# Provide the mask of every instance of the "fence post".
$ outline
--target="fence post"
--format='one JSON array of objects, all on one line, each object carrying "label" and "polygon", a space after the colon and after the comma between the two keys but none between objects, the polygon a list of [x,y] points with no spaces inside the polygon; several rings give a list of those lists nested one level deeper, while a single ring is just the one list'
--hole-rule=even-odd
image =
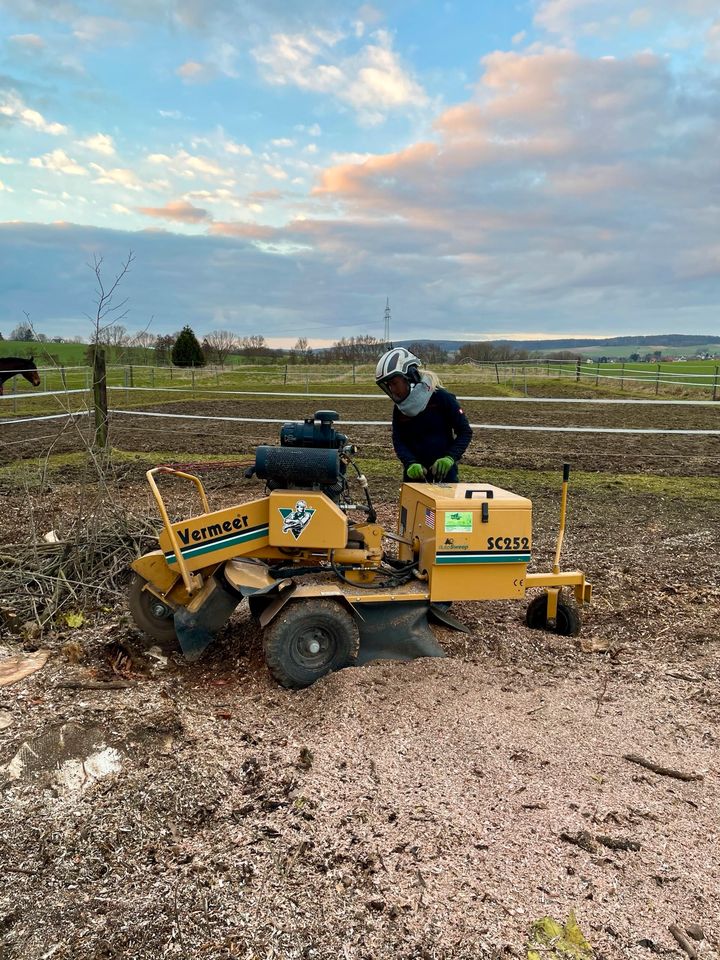
[{"label": "fence post", "polygon": [[661,365],[658,363],[657,368],[655,388],[655,395],[657,396],[659,391],[659,387],[660,375]]},{"label": "fence post", "polygon": [[549,379],[550,373],[550,365],[549,360],[546,365],[546,375]]},{"label": "fence post", "polygon": [[171,362],[170,367],[170,379],[172,383],[173,377],[173,366]]},{"label": "fence post", "polygon": [[134,378],[133,367],[131,364],[129,367],[129,386],[132,387],[134,386]]},{"label": "fence post", "polygon": [[713,398],[712,396],[713,401],[718,400],[718,375],[720,367],[715,366],[714,378],[713,391]]},{"label": "fence post", "polygon": [[500,384],[498,365],[496,361],[495,366],[496,378],[497,384]]},{"label": "fence post", "polygon": [[191,368],[191,388],[194,394],[195,388],[195,369],[194,364]]},{"label": "fence post", "polygon": [[284,384],[287,384],[288,370],[288,366],[289,365],[285,364],[284,371]]},{"label": "fence post", "polygon": [[354,385],[356,382],[356,369],[354,361],[352,364],[352,381]]},{"label": "fence post", "polygon": [[151,385],[154,389],[155,386],[155,366],[151,367]]},{"label": "fence post", "polygon": [[95,445],[103,448],[107,446],[108,431],[107,386],[106,375],[105,352],[96,347],[93,358],[93,385],[95,432]]},{"label": "fence post", "polygon": [[65,390],[67,390],[67,384],[65,367],[61,366],[60,370],[62,383]]},{"label": "fence post", "polygon": [[576,361],[576,376],[575,378],[576,382],[580,382],[580,367],[581,361],[579,357]]},{"label": "fence post", "polygon": [[623,361],[621,369],[621,391],[624,390],[624,380],[625,364]]},{"label": "fence post", "polygon": [[596,388],[599,384],[599,375],[600,365],[598,361],[596,369]]},{"label": "fence post", "polygon": [[523,365],[522,369],[522,373],[524,385],[524,394],[526,397],[528,393],[527,388],[527,375],[525,366]]}]

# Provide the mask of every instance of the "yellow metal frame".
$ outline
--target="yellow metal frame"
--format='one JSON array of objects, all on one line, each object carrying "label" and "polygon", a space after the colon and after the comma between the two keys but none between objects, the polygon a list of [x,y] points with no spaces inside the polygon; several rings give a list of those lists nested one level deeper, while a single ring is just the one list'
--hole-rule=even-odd
[{"label": "yellow metal frame", "polygon": [[204,581],[202,575],[190,573],[182,554],[182,549],[172,525],[163,499],[155,480],[155,474],[169,474],[189,480],[195,485],[199,493],[204,513],[210,513],[209,503],[201,480],[196,476],[168,467],[160,466],[146,472],[146,476],[174,551],[179,570],[187,592],[191,596],[202,588]]}]

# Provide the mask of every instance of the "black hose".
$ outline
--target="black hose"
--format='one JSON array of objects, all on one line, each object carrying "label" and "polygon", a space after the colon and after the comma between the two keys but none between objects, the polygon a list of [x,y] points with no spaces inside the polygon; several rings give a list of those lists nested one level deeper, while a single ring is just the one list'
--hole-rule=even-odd
[{"label": "black hose", "polygon": [[[334,549],[330,555],[330,565],[333,572],[342,582],[353,587],[375,590],[400,585],[400,583],[409,581],[412,575],[410,570],[401,572],[392,571],[385,569],[381,571],[385,576],[391,578],[380,582],[375,582],[368,584],[348,579],[334,560]],[[413,568],[417,565],[413,563],[411,566]]]}]

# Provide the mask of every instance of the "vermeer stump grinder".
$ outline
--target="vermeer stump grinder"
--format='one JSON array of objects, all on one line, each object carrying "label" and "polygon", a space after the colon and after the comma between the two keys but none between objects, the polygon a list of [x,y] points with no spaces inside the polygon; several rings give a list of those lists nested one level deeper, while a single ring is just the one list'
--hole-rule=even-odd
[{"label": "vermeer stump grinder", "polygon": [[[258,446],[254,465],[245,472],[266,481],[266,496],[212,512],[200,478],[169,467],[155,467],[146,474],[165,526],[159,536],[159,549],[134,560],[129,606],[138,627],[164,646],[178,644],[188,661],[197,659],[245,598],[262,629],[266,662],[273,677],[285,687],[304,688],[330,671],[375,660],[445,655],[427,624],[429,619],[469,632],[448,610],[452,601],[523,599],[529,588],[544,588],[527,606],[527,626],[575,636],[581,627],[577,608],[564,598],[570,587],[579,606],[589,602],[592,588],[581,571],[560,572],[559,560],[564,531],[569,467],[564,465],[560,526],[552,573],[528,573],[532,544],[531,500],[486,483],[402,483],[397,532],[386,531],[377,522],[366,480],[353,459],[357,449],[334,426],[338,413],[321,410],[303,422],[285,424],[280,431],[280,446]],[[171,474],[194,483],[203,508],[199,515],[172,523],[155,480],[160,474]],[[354,468],[365,503],[352,503],[347,467]],[[358,523],[349,514],[361,515]]]}]

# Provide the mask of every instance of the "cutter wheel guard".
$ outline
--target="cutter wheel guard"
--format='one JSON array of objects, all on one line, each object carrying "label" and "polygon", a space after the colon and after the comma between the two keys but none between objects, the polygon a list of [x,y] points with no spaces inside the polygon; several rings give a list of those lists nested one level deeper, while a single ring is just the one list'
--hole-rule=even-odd
[{"label": "cutter wheel guard", "polygon": [[[558,538],[551,572],[527,572],[532,556],[532,503],[528,499],[487,483],[402,483],[396,532],[378,526],[367,482],[354,460],[356,449],[334,426],[338,413],[323,410],[302,422],[282,426],[279,446],[258,446],[254,465],[244,473],[266,481],[265,496],[213,511],[199,477],[162,465],[146,473],[163,522],[158,548],[134,561],[128,605],[139,629],[166,649],[180,648],[188,661],[197,660],[244,599],[262,629],[266,662],[273,677],[286,688],[304,688],[331,671],[377,659],[408,659],[445,655],[429,627],[429,620],[469,632],[448,610],[453,601],[523,600],[528,590],[542,589],[527,606],[527,626],[573,636],[580,631],[579,608],[590,601],[592,589],[581,570],[560,570],[570,466],[564,464]],[[195,484],[202,511],[193,517],[172,521],[156,480],[168,474]],[[354,470],[353,486],[361,491],[361,503],[353,502],[347,468]]]}]

